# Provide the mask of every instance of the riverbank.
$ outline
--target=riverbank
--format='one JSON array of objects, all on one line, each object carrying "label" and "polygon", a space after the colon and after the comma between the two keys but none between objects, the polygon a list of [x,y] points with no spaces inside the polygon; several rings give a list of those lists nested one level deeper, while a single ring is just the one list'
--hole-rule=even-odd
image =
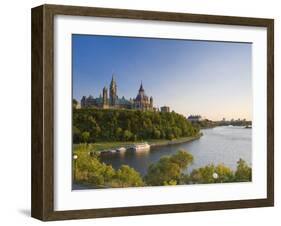
[{"label": "riverbank", "polygon": [[152,147],[158,147],[170,145],[179,144],[193,141],[198,139],[202,136],[204,135],[201,133],[198,134],[198,135],[190,137],[185,137],[172,140],[164,140],[152,142],[148,142],[148,144]]},{"label": "riverbank", "polygon": [[115,150],[121,147],[126,147],[124,148],[130,147],[134,144],[137,143],[146,142],[152,147],[157,147],[184,143],[193,141],[200,138],[200,137],[204,134],[200,133],[198,135],[189,137],[184,137],[176,139],[170,140],[162,139],[156,140],[138,141],[134,142],[130,141],[126,142],[104,142],[85,144],[75,144],[73,145],[74,149],[74,151],[78,149],[81,147],[85,148],[90,151],[99,152],[103,151],[104,152],[112,150]]}]

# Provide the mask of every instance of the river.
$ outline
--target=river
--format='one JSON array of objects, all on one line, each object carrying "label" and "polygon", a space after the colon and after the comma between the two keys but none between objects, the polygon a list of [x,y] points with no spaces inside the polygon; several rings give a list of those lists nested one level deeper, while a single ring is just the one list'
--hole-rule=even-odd
[{"label": "river", "polygon": [[125,164],[132,167],[143,175],[145,175],[150,164],[158,161],[163,155],[171,155],[182,149],[186,150],[194,156],[194,162],[187,170],[188,173],[193,169],[208,165],[209,164],[217,164],[222,163],[234,170],[236,169],[236,162],[241,158],[245,160],[251,166],[252,152],[251,138],[252,136],[252,129],[246,129],[242,127],[223,126],[209,129],[204,129],[200,131],[204,134],[200,139],[185,143],[159,147],[152,147],[150,151],[137,153],[127,152],[123,154],[118,154],[118,153],[102,157],[102,161],[113,166],[113,168],[118,169],[121,165]]}]

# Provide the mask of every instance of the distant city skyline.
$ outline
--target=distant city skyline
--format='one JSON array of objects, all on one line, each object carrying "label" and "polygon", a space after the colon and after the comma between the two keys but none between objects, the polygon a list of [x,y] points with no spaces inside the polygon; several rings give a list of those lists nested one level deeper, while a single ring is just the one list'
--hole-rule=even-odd
[{"label": "distant city skyline", "polygon": [[251,56],[252,52],[250,43],[219,42],[209,41],[139,38],[87,35],[72,35],[73,77],[73,97],[80,102],[82,96],[92,95],[97,98],[101,93],[104,86],[108,87],[113,73],[117,84],[118,97],[135,98],[142,81],[145,92],[149,96],[153,96],[155,107],[168,106],[173,110],[185,116],[192,115],[200,115],[212,120],[231,119],[243,119],[252,120],[252,77],[251,73],[252,61]]}]

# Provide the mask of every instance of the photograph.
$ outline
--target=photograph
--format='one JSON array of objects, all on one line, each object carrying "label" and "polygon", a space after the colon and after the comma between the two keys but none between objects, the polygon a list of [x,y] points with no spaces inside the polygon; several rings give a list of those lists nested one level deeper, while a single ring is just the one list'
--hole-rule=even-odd
[{"label": "photograph", "polygon": [[161,186],[195,186],[204,184],[235,183],[252,183],[252,115],[253,111],[252,68],[252,42],[237,42],[139,37],[131,37],[100,35],[72,34],[72,100],[72,132],[72,168],[72,190],[95,189],[104,189]]}]

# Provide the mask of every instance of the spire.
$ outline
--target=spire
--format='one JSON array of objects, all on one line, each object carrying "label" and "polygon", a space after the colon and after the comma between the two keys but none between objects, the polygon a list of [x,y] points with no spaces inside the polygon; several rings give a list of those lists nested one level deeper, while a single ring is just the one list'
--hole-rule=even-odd
[{"label": "spire", "polygon": [[139,92],[143,91],[142,92],[144,91],[142,83],[142,80],[141,83],[139,91]]},{"label": "spire", "polygon": [[114,72],[112,75],[112,79],[111,81],[109,91],[110,89],[109,97],[110,95],[110,104],[113,106],[115,106],[117,102],[118,98],[117,93],[117,85],[115,80],[114,79]]},{"label": "spire", "polygon": [[114,77],[114,73],[112,73],[112,79],[110,85],[110,87],[116,86],[116,82]]}]

